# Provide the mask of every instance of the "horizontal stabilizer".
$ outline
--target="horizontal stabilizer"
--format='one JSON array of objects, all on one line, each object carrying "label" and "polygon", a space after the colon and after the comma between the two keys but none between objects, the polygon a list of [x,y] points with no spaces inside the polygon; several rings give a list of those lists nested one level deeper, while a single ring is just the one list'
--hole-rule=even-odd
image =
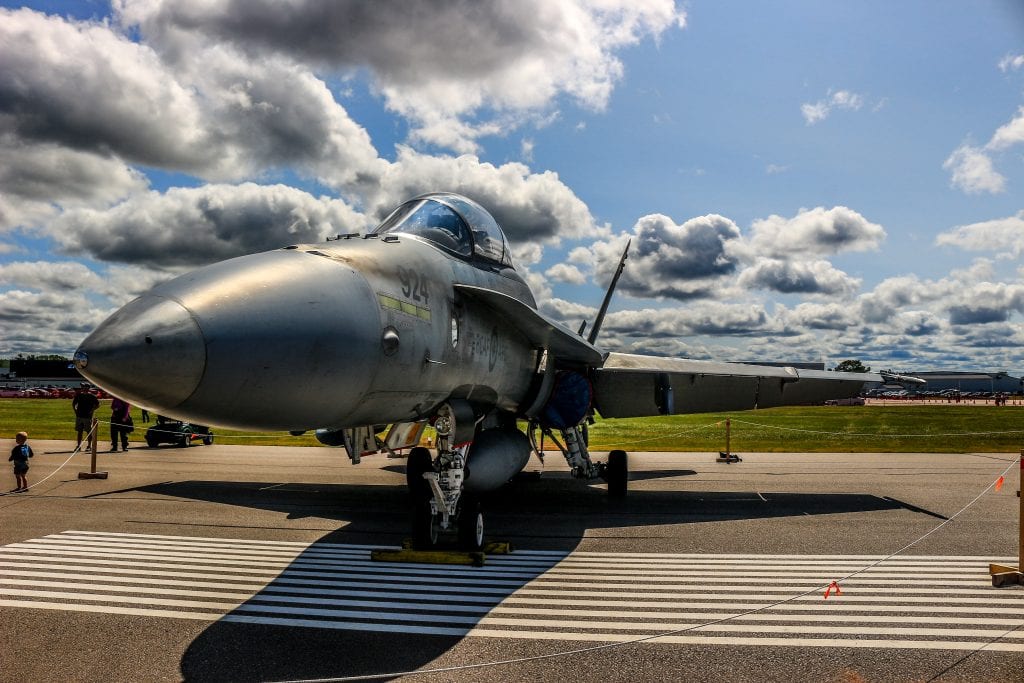
[{"label": "horizontal stabilizer", "polygon": [[604,359],[604,354],[591,344],[567,328],[533,308],[515,298],[503,293],[488,289],[469,285],[455,284],[454,288],[459,293],[483,303],[496,311],[520,330],[535,347],[546,349],[561,361],[589,365],[600,365]]},{"label": "horizontal stabilizer", "polygon": [[884,381],[879,373],[849,373],[795,369],[791,367],[775,367],[610,353],[603,367],[594,372],[595,407],[603,417],[610,418],[743,410],[781,406],[822,403],[827,400],[855,397],[862,391],[864,384]]}]

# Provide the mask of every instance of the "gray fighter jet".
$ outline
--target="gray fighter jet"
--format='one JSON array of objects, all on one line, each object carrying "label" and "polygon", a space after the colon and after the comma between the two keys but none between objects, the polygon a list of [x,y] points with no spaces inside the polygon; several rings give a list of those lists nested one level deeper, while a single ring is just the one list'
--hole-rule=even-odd
[{"label": "gray fighter jet", "polygon": [[[532,292],[512,260],[506,237],[494,218],[477,203],[453,193],[431,193],[403,203],[369,234],[344,234],[325,243],[293,245],[204,267],[158,286],[119,309],[86,338],[74,356],[79,372],[100,387],[150,411],[196,423],[243,429],[315,432],[323,444],[344,446],[353,461],[382,442],[393,448],[410,447],[407,472],[414,505],[413,539],[419,547],[435,544],[440,531],[454,531],[467,548],[479,548],[484,540],[480,496],[499,487],[524,468],[536,446],[536,433],[548,434],[561,449],[576,479],[606,479],[610,496],[625,496],[628,476],[626,452],[613,450],[605,464],[593,461],[588,452],[586,426],[595,412],[606,418],[749,409],[819,402],[858,395],[865,382],[883,382],[883,375],[828,372],[609,353],[595,344],[625,255],[587,338],[539,312]],[[415,445],[428,422],[437,431],[436,454]],[[387,439],[375,436],[391,425]]]}]

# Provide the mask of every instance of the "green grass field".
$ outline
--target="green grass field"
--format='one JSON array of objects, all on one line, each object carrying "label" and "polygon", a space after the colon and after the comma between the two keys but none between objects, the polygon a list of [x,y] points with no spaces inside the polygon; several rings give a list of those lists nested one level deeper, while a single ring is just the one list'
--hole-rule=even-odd
[{"label": "green grass field", "polygon": [[[1024,407],[1008,406],[939,405],[928,406],[794,407],[741,412],[607,420],[598,420],[590,429],[590,448],[596,451],[622,448],[628,451],[720,451],[725,449],[725,418],[731,418],[731,451],[738,452],[1016,452],[1024,448]],[[0,439],[11,440],[16,432],[26,430],[32,439],[71,439],[75,438],[73,413],[68,399],[0,399]],[[241,432],[214,428],[217,443],[267,445],[319,446],[312,433],[297,437],[282,433]],[[145,428],[138,408],[131,411],[136,427],[131,440],[142,442]],[[104,401],[96,415],[101,420],[110,420],[109,401]],[[100,443],[109,438],[109,428],[101,424]]]}]

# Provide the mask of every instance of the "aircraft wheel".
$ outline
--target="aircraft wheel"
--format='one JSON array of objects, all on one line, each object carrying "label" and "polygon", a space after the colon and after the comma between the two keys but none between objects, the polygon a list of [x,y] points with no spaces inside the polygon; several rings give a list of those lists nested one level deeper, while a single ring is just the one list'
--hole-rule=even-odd
[{"label": "aircraft wheel", "polygon": [[190,447],[191,443],[191,434],[185,432],[182,436],[179,442],[179,447],[186,448]]},{"label": "aircraft wheel", "polygon": [[422,475],[433,468],[432,458],[429,449],[422,447],[411,448],[407,461],[406,472],[408,489],[414,499],[430,496],[430,486]]},{"label": "aircraft wheel", "polygon": [[610,452],[606,471],[606,476],[608,484],[608,494],[610,498],[622,499],[626,496],[628,485],[628,461],[627,452],[620,450],[615,450]]},{"label": "aircraft wheel", "polygon": [[460,548],[469,551],[478,551],[483,548],[484,540],[484,521],[480,503],[477,498],[464,495],[460,508],[458,522],[458,539]]},{"label": "aircraft wheel", "polygon": [[414,549],[423,550],[431,549],[437,544],[439,527],[437,520],[437,516],[433,514],[429,499],[414,500],[412,520],[412,541]]}]

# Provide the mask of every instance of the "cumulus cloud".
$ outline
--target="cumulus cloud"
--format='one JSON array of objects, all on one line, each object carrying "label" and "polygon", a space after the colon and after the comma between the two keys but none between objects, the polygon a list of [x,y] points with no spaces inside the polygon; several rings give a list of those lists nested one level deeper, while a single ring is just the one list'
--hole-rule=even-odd
[{"label": "cumulus cloud", "polygon": [[847,90],[830,91],[825,98],[813,103],[805,103],[801,105],[801,112],[808,126],[818,123],[826,119],[835,110],[846,110],[855,111],[860,109],[864,103],[864,98],[860,95]]},{"label": "cumulus cloud", "polygon": [[232,0],[194,1],[122,0],[115,5],[123,24],[139,27],[144,36],[168,54],[181,56],[210,39],[261,55],[271,51],[297,61],[342,73],[367,68],[389,108],[413,122],[413,140],[442,146],[457,152],[475,152],[479,136],[504,132],[546,112],[561,95],[589,109],[602,110],[624,69],[615,53],[648,37],[658,37],[671,28],[685,26],[685,15],[672,0],[585,2],[578,0],[530,0],[502,3],[473,3],[462,0],[434,0],[412,4],[396,2],[323,2],[299,0],[285,4],[263,0],[240,2]]},{"label": "cumulus cloud", "polygon": [[758,258],[753,266],[743,271],[739,278],[739,284],[745,288],[770,290],[787,294],[829,295],[845,297],[850,296],[859,289],[861,281],[837,269],[826,260],[800,261],[787,261],[779,259]]},{"label": "cumulus cloud", "polygon": [[1024,142],[1024,107],[1020,107],[1016,115],[1011,121],[997,129],[990,141],[986,146],[986,149],[998,152]]},{"label": "cumulus cloud", "polygon": [[1013,71],[1024,67],[1024,55],[1014,55],[1008,54],[999,61],[998,68],[1003,72]]},{"label": "cumulus cloud", "polygon": [[7,137],[0,139],[0,149],[4,150],[0,158],[0,230],[17,226],[34,226],[55,215],[61,207],[85,206],[102,207],[145,189],[148,183],[141,173],[115,158],[70,149],[53,144],[25,144]]},{"label": "cumulus cloud", "polygon": [[199,188],[174,188],[163,194],[152,192],[136,196],[106,211],[84,209],[69,211],[53,222],[52,237],[70,253],[84,253],[100,260],[163,267],[209,263],[244,254],[281,247],[291,243],[318,242],[332,234],[356,231],[365,227],[365,219],[340,200],[314,197],[300,190],[282,185],[264,186],[248,183],[237,186],[208,184]]},{"label": "cumulus cloud", "polygon": [[610,313],[605,320],[605,329],[621,335],[649,338],[698,336],[703,335],[733,335],[744,336],[764,332],[770,318],[762,305],[756,304],[730,304],[703,302],[697,302],[671,309],[645,309]]},{"label": "cumulus cloud", "polygon": [[1006,187],[1006,178],[995,169],[993,156],[1024,142],[1024,107],[1020,107],[1012,120],[997,129],[985,147],[978,147],[965,142],[944,161],[943,168],[952,173],[951,186],[970,194],[986,193],[995,194],[1003,192]]},{"label": "cumulus cloud", "polygon": [[787,258],[797,254],[830,255],[851,251],[861,251],[876,250],[886,235],[882,226],[871,222],[857,212],[844,206],[837,206],[827,210],[822,207],[811,209],[801,209],[794,218],[786,218],[776,215],[754,221],[751,227],[751,248],[756,255],[778,258]]},{"label": "cumulus cloud", "polygon": [[356,191],[371,181],[383,165],[363,128],[352,121],[322,82],[306,69],[280,59],[251,60],[227,46],[196,46],[174,64],[147,44],[135,43],[106,24],[71,21],[26,10],[0,10],[0,64],[0,132],[4,146],[51,145],[135,164],[186,172],[206,179],[237,180],[287,164],[342,191]]},{"label": "cumulus cloud", "polygon": [[16,353],[51,352],[58,351],[70,355],[84,336],[110,313],[107,309],[95,306],[82,291],[29,291],[21,289],[12,289],[0,292],[0,326],[5,330],[0,339],[0,355],[9,356]]},{"label": "cumulus cloud", "polygon": [[809,303],[805,302],[798,305],[791,311],[780,306],[779,316],[784,320],[787,327],[808,328],[815,330],[825,330],[844,331],[859,324],[859,320],[850,306],[833,303],[823,304]]},{"label": "cumulus cloud", "polygon": [[[639,297],[663,297],[683,300],[708,296],[715,281],[722,276],[735,273],[739,261],[733,251],[740,238],[739,228],[730,220],[722,216],[712,214],[691,219],[678,226],[670,217],[659,214],[653,214],[641,218],[634,226],[628,264],[619,283],[620,291]],[[593,249],[594,261],[598,282],[608,282],[625,246],[626,235],[613,240],[596,243]]]},{"label": "cumulus cloud", "polygon": [[560,263],[548,269],[545,273],[546,277],[557,282],[580,285],[585,284],[586,278],[582,272],[576,267],[568,264]]},{"label": "cumulus cloud", "polygon": [[998,258],[1019,258],[1024,251],[1024,210],[1014,216],[976,223],[958,227],[938,235],[935,241],[938,245],[952,246],[971,251],[982,251],[995,252]]},{"label": "cumulus cloud", "polygon": [[956,149],[946,160],[943,164],[943,168],[952,173],[951,182],[952,186],[970,194],[985,192],[995,194],[1004,191],[1006,178],[996,171],[991,158],[981,149],[965,143]]},{"label": "cumulus cloud", "polygon": [[977,325],[1008,321],[1013,313],[1024,313],[1024,284],[1010,283],[973,282],[965,283],[947,309],[950,321],[954,325]]}]

